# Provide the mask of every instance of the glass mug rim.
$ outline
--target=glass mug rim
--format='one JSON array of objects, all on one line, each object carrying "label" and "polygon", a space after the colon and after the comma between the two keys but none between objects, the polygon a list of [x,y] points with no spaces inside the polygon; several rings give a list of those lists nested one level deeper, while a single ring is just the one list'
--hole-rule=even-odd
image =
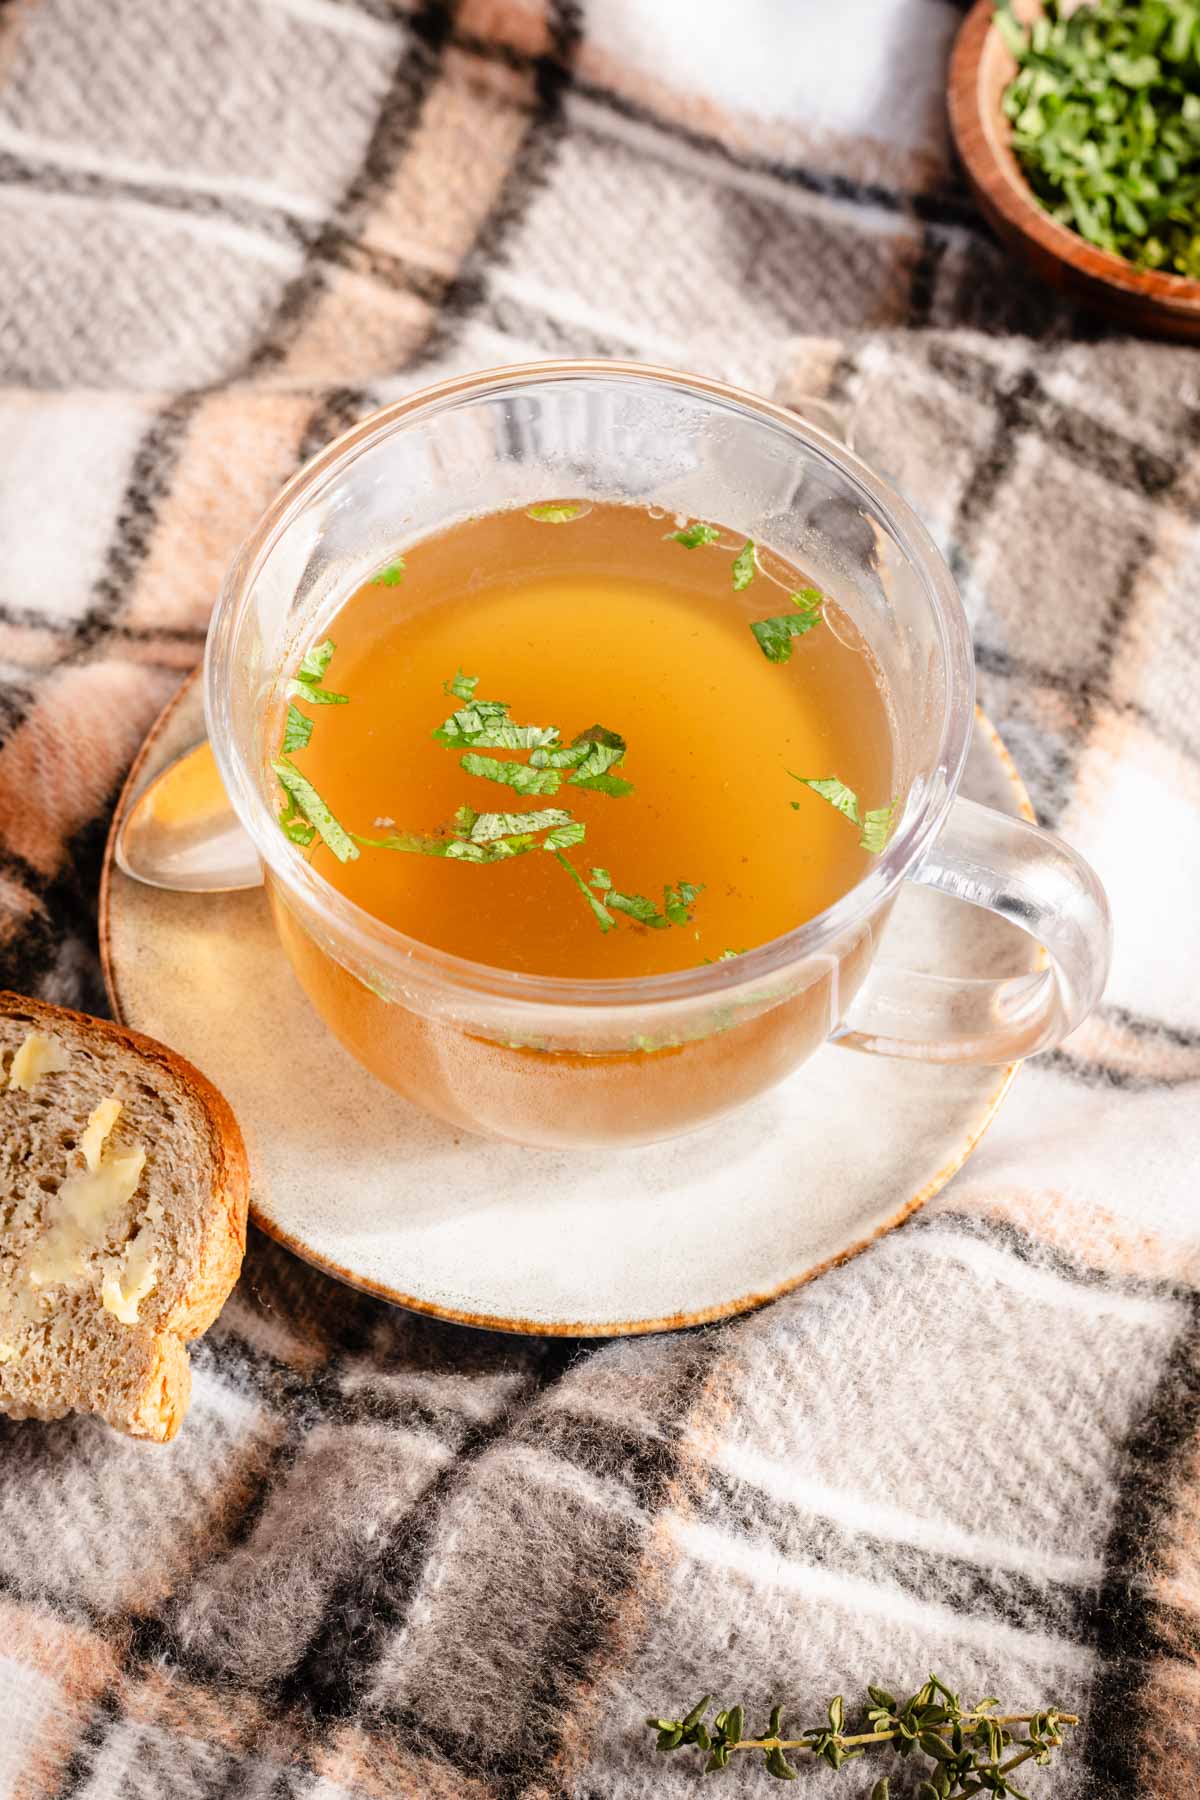
[{"label": "glass mug rim", "polygon": [[[379,409],[332,441],[287,482],[241,545],[225,578],[208,633],[204,663],[204,701],[209,739],[229,799],[270,875],[310,913],[314,913],[359,955],[449,994],[546,1011],[632,1007],[643,1013],[657,1004],[722,996],[819,954],[885,906],[940,832],[956,795],[970,744],[975,692],[975,664],[966,614],[949,568],[920,519],[907,502],[842,444],[788,408],[729,383],[656,365],[608,359],[551,359],[466,373],[434,384]],[[909,804],[886,849],[864,877],[823,911],[789,931],[730,959],[651,977],[577,979],[504,970],[437,949],[377,919],[334,888],[284,837],[232,722],[231,677],[239,630],[263,562],[299,513],[325,484],[386,438],[465,399],[569,379],[666,387],[776,428],[836,469],[875,508],[918,577],[936,625],[942,656],[942,717],[936,756],[915,773],[927,779],[918,805]]]}]

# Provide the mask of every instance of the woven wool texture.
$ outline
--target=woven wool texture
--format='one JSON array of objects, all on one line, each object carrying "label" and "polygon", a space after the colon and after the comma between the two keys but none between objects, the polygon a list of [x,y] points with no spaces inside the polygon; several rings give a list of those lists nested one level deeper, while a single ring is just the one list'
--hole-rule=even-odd
[{"label": "woven wool texture", "polygon": [[[1200,1790],[1200,1348],[1194,1138],[1200,1055],[1200,665],[1197,654],[1200,358],[1191,350],[1125,340],[1032,284],[991,242],[954,174],[942,125],[946,54],[962,11],[944,0],[424,0],[0,0],[0,981],[101,1012],[95,906],[104,833],[124,773],[155,715],[199,657],[208,610],[234,545],[295,467],[356,417],[445,373],[548,354],[617,354],[694,368],[786,397],[825,392],[845,410],[865,450],[919,508],[958,575],[975,629],[983,700],[1011,747],[1041,815],[1092,858],[1114,901],[1117,958],[1106,1004],[1063,1050],[1026,1069],[978,1154],[933,1205],[864,1255],[756,1315],[706,1331],[598,1346],[473,1334],[402,1314],[333,1284],[253,1233],[243,1281],[195,1357],[195,1400],[184,1432],[165,1453],[123,1441],[92,1420],[0,1425],[0,1794],[26,1800],[667,1799],[694,1791],[694,1763],[654,1757],[642,1715],[687,1707],[707,1686],[758,1710],[781,1697],[808,1723],[828,1694],[920,1682],[931,1665],[966,1690],[1078,1708],[1085,1722],[1037,1795],[1185,1798]],[[862,1763],[840,1775],[807,1769],[795,1792],[865,1792]],[[768,1788],[757,1765],[723,1776],[731,1794]]]}]

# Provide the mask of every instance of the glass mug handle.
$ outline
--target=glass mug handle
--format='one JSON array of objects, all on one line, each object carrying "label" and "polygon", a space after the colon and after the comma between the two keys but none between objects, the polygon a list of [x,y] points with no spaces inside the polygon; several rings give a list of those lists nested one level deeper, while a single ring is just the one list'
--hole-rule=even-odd
[{"label": "glass mug handle", "polygon": [[[1055,1046],[1075,1029],[1099,1001],[1107,978],[1111,952],[1111,925],[1107,898],[1093,870],[1065,842],[1043,828],[958,797],[942,831],[908,879],[1006,918],[1036,939],[1045,951],[1043,968],[1026,975],[1001,979],[958,979],[875,964],[831,1041],[853,1048],[893,1056],[950,1063],[1005,1063]],[[856,441],[847,412],[822,397],[801,392],[786,402],[793,412],[871,462],[874,453]]]},{"label": "glass mug handle", "polygon": [[875,964],[831,1041],[874,1053],[948,1063],[1004,1063],[1055,1046],[1076,1028],[1100,999],[1107,977],[1111,950],[1111,924],[1106,896],[1090,866],[1061,839],[1040,827],[960,797],[953,802],[946,824],[908,879],[995,914],[1022,928],[1045,948],[1045,966],[1028,974],[998,979],[958,979]]}]

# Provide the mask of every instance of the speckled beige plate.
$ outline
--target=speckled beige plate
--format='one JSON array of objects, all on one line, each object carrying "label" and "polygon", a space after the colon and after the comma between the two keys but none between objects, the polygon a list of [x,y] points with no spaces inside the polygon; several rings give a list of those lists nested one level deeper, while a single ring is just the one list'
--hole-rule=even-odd
[{"label": "speckled beige plate", "polygon": [[[768,1096],[700,1133],[662,1145],[606,1153],[535,1151],[463,1135],[419,1112],[360,1069],[314,1015],[274,940],[262,892],[190,897],[140,886],[115,869],[110,842],[101,901],[101,941],[112,1008],[117,1018],[168,1043],[208,1073],[234,1105],[249,1145],[253,1175],[252,1216],[265,1231],[329,1273],[411,1308],[469,1324],[544,1334],[624,1335],[699,1323],[759,1305],[858,1251],[936,1193],[968,1157],[1006,1093],[1015,1070],[901,1063],[828,1047]],[[882,954],[890,960],[974,975],[1023,972],[1038,954],[1027,938],[988,916],[924,890],[908,889],[895,909]],[[157,723],[136,764],[117,814],[151,775],[203,735],[200,691],[193,680]],[[979,719],[964,790],[973,797],[1031,817],[1025,792],[997,735]],[[295,1106],[297,1089],[322,1096],[320,1109]]]}]

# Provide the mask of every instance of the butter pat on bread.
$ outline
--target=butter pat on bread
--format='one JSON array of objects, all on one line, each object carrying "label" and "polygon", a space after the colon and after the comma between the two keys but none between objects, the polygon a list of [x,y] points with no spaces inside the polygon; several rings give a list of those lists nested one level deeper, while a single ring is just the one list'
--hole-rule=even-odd
[{"label": "butter pat on bread", "polygon": [[6,1225],[0,1240],[0,1411],[15,1417],[58,1418],[71,1411],[93,1412],[130,1434],[165,1442],[175,1434],[188,1405],[191,1375],[185,1344],[211,1324],[238,1276],[245,1245],[248,1178],[243,1140],[228,1105],[199,1072],[163,1046],[115,1025],[0,992],[0,1194]]}]

